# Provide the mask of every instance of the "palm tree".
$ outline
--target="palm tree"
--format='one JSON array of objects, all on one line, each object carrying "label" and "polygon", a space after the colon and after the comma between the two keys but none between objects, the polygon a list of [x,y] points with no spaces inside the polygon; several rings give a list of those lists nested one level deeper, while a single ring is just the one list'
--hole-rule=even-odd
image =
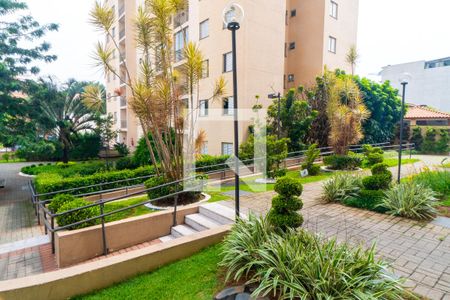
[{"label": "palm tree", "polygon": [[356,45],[355,47],[354,45],[350,47],[349,51],[346,56],[346,61],[351,67],[351,73],[353,77],[354,73],[354,72],[360,56],[359,55],[358,51],[357,53]]},{"label": "palm tree", "polygon": [[71,79],[62,89],[52,80],[41,80],[39,84],[40,86],[39,91],[31,96],[32,101],[40,107],[39,116],[36,121],[47,129],[47,134],[57,137],[61,143],[63,151],[63,155],[62,159],[65,164],[69,159],[69,150],[73,147],[72,140],[72,136],[85,131],[93,130],[95,126],[95,122],[97,118],[94,112],[87,108],[81,100],[81,93],[84,86],[88,85],[88,83],[78,82]]}]

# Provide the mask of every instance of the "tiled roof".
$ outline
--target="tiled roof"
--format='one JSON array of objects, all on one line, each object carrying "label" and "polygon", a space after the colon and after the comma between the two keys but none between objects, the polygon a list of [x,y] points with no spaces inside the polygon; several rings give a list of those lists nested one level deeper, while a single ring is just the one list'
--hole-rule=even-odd
[{"label": "tiled roof", "polygon": [[450,119],[450,115],[449,113],[441,112],[427,106],[412,106],[407,109],[407,112],[405,116],[405,119]]}]

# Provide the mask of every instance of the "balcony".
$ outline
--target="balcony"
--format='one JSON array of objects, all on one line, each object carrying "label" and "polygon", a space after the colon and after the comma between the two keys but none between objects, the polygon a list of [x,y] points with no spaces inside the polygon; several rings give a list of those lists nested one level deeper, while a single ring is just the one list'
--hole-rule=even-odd
[{"label": "balcony", "polygon": [[175,50],[174,54],[175,62],[178,62],[184,59],[184,54],[182,49],[180,50]]},{"label": "balcony", "polygon": [[121,129],[127,129],[127,120],[121,120]]},{"label": "balcony", "polygon": [[119,38],[120,40],[124,38],[125,36],[125,29],[124,29],[120,31],[119,34]]},{"label": "balcony", "polygon": [[189,15],[188,10],[184,10],[180,12],[175,16],[173,21],[174,27],[178,27],[187,22],[188,22],[189,18]]},{"label": "balcony", "polygon": [[119,7],[119,12],[118,10],[119,14],[119,18],[120,17],[125,13],[125,5],[123,5]]}]

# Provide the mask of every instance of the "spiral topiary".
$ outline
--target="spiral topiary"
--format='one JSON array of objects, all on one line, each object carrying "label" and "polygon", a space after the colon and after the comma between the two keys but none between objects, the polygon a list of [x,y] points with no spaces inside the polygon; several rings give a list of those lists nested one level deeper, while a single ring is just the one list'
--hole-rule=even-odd
[{"label": "spiral topiary", "polygon": [[279,178],[275,185],[275,191],[279,194],[272,199],[272,207],[268,215],[269,221],[274,227],[284,231],[290,228],[295,228],[300,227],[303,223],[303,216],[297,212],[303,207],[303,203],[299,197],[302,193],[303,187],[299,179],[287,177]]}]

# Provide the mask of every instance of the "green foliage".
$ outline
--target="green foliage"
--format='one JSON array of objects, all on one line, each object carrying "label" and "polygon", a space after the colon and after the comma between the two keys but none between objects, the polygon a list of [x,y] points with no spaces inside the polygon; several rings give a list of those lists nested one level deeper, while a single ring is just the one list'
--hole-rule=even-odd
[{"label": "green foliage", "polygon": [[38,175],[42,173],[50,173],[57,174],[64,178],[79,176],[91,175],[98,172],[104,171],[106,169],[103,162],[82,162],[78,163],[72,162],[66,163],[68,164],[60,163],[52,164],[50,163],[46,165],[31,167],[33,166],[27,166],[22,168],[21,171],[26,174],[31,175]]},{"label": "green foliage", "polygon": [[288,145],[289,139],[285,138],[279,139],[274,135],[266,136],[266,147],[267,151],[266,156],[267,176],[270,178],[275,178],[286,175],[286,170],[281,169],[282,162],[286,159],[288,152]]},{"label": "green foliage", "polygon": [[420,127],[416,127],[412,129],[412,136],[410,142],[415,144],[415,149],[420,151],[423,143],[424,139],[422,135],[422,131]]},{"label": "green foliage", "polygon": [[118,159],[115,164],[116,170],[123,170],[128,169],[132,170],[138,168],[139,166],[139,165],[133,158],[129,157],[123,157],[119,159]]},{"label": "green foliage", "polygon": [[125,143],[116,143],[114,146],[114,148],[120,155],[125,157],[129,155],[130,153],[130,151],[128,147]]},{"label": "green foliage", "polygon": [[37,176],[35,180],[36,189],[38,193],[46,193],[59,191],[67,189],[82,187],[103,183],[113,182],[114,181],[131,179],[123,182],[111,183],[100,186],[86,188],[73,192],[74,195],[102,190],[115,188],[138,184],[142,183],[147,179],[136,179],[130,180],[133,178],[151,175],[155,173],[154,167],[142,167],[134,170],[129,170],[106,172],[102,172],[87,176],[79,176],[67,178],[63,178],[61,175],[55,174],[42,173]]},{"label": "green foliage", "polygon": [[361,92],[364,103],[372,116],[363,123],[364,139],[364,143],[380,143],[392,140],[394,137],[394,129],[396,124],[400,121],[401,115],[401,101],[398,96],[398,91],[392,87],[388,81],[381,84],[366,78],[360,78],[354,75],[353,79],[357,84]]},{"label": "green foliage", "polygon": [[375,249],[364,250],[361,246],[356,248],[344,243],[337,243],[335,239],[322,239],[304,230],[289,230],[283,233],[273,230],[269,225],[266,219],[258,219],[251,217],[249,221],[239,220],[225,240],[221,266],[226,268],[226,279],[238,282],[243,280],[256,286],[252,296],[257,297],[275,295],[277,299],[297,299],[299,295],[307,299],[404,299],[404,291],[399,280],[392,276],[386,271],[388,266],[375,258]]},{"label": "green foliage", "polygon": [[369,166],[380,163],[382,163],[384,160],[383,154],[375,153],[369,153],[367,157],[367,161]]},{"label": "green foliage", "polygon": [[100,138],[97,134],[93,133],[86,133],[82,134],[75,135],[71,137],[73,145],[69,152],[69,159],[79,161],[93,159],[97,159],[101,148],[101,142]]},{"label": "green foliage", "polygon": [[450,171],[446,170],[447,171],[436,171],[426,170],[420,173],[412,178],[413,182],[427,187],[438,193],[439,197],[443,198],[450,195]]},{"label": "green foliage", "polygon": [[314,164],[315,160],[319,157],[321,152],[318,148],[317,150],[317,144],[312,144],[305,153],[305,160],[303,164],[302,165],[302,169],[304,169],[308,170],[308,174],[312,176],[318,175],[320,172],[320,166]]},{"label": "green foliage", "polygon": [[327,202],[343,202],[348,199],[353,197],[357,197],[360,190],[362,186],[361,178],[347,173],[338,173],[333,176],[330,180],[326,181],[323,186],[323,190],[322,199]]},{"label": "green foliage", "polygon": [[387,173],[369,176],[363,178],[362,183],[365,189],[370,190],[385,190],[389,188],[392,180],[392,173]]},{"label": "green foliage", "polygon": [[[100,215],[100,210],[98,206],[93,206],[76,211],[65,214],[66,215],[57,216],[56,220],[59,226],[65,226],[91,218]],[[92,204],[92,203],[83,199],[79,198],[72,201],[67,202],[60,207],[57,212],[58,214],[74,209],[86,206]],[[69,230],[73,230],[88,227],[96,224],[98,220],[93,220],[69,227]]]},{"label": "green foliage", "polygon": [[388,165],[384,163],[377,163],[372,166],[371,171],[372,175],[377,175],[391,173],[388,169]]},{"label": "green foliage", "polygon": [[41,161],[54,160],[56,155],[56,149],[54,144],[46,141],[41,140],[41,141],[34,143],[26,143],[21,146],[16,152],[17,157],[23,159],[27,161]]},{"label": "green foliage", "polygon": [[300,210],[304,205],[299,197],[303,191],[303,187],[299,179],[290,177],[282,177],[277,180],[274,189],[279,195],[275,196],[272,200],[272,207],[268,215],[269,222],[276,228],[284,231],[290,228],[299,228],[303,223],[303,216],[296,211]]},{"label": "green foliage", "polygon": [[[134,160],[142,166],[152,164],[151,155],[146,143],[146,141],[144,137],[143,137],[139,139],[136,149],[133,154],[133,156]],[[160,161],[152,135],[149,132],[148,137],[155,156],[155,160],[158,162]],[[171,137],[174,142],[175,139],[175,134],[173,131]]]},{"label": "green foliage", "polygon": [[436,129],[432,128],[427,128],[425,136],[424,141],[422,144],[421,150],[426,153],[435,153],[436,145],[436,139],[437,133]]},{"label": "green foliage", "polygon": [[364,189],[359,191],[359,194],[355,197],[351,197],[344,200],[342,204],[349,206],[373,211],[381,213],[385,213],[386,209],[380,205],[384,196],[384,192],[380,190],[368,190]]},{"label": "green foliage", "polygon": [[385,197],[382,201],[381,205],[387,209],[387,213],[408,218],[420,220],[428,220],[434,218],[437,212],[435,208],[438,202],[436,197],[437,195],[434,191],[429,188],[411,181],[407,181],[394,185],[394,187],[385,192]]},{"label": "green foliage", "polygon": [[228,167],[225,165],[221,165],[223,164],[228,160],[230,156],[226,155],[219,156],[203,155],[198,159],[196,161],[196,168],[202,168],[198,170],[200,171],[198,172],[207,172],[226,168]]},{"label": "green foliage", "polygon": [[450,150],[450,139],[449,134],[447,129],[441,129],[439,132],[440,137],[436,144],[435,148],[435,152],[438,153],[444,153],[448,154],[448,153]]},{"label": "green foliage", "polygon": [[[317,115],[317,111],[314,111],[308,103],[307,99],[311,95],[305,91],[303,87],[299,87],[298,89],[291,89],[287,92],[286,96],[281,99],[280,108],[281,136],[289,139],[289,151],[298,151],[304,149],[305,145],[306,136],[313,122]],[[268,107],[268,120],[269,124],[268,133],[270,135],[276,135],[278,116],[278,99],[274,99],[274,102]]]},{"label": "green foliage", "polygon": [[65,203],[70,202],[76,199],[73,195],[67,194],[60,194],[56,196],[55,196],[48,205],[49,210],[53,213],[56,213],[60,208],[60,207],[64,205]]},{"label": "green foliage", "polygon": [[326,156],[323,160],[325,165],[330,169],[335,170],[354,170],[361,166],[362,162],[362,160],[360,157],[352,155],[329,155],[331,156]]},{"label": "green foliage", "polygon": [[9,162],[10,156],[10,154],[8,153],[4,153],[2,156],[3,160],[7,161],[8,162]]}]

